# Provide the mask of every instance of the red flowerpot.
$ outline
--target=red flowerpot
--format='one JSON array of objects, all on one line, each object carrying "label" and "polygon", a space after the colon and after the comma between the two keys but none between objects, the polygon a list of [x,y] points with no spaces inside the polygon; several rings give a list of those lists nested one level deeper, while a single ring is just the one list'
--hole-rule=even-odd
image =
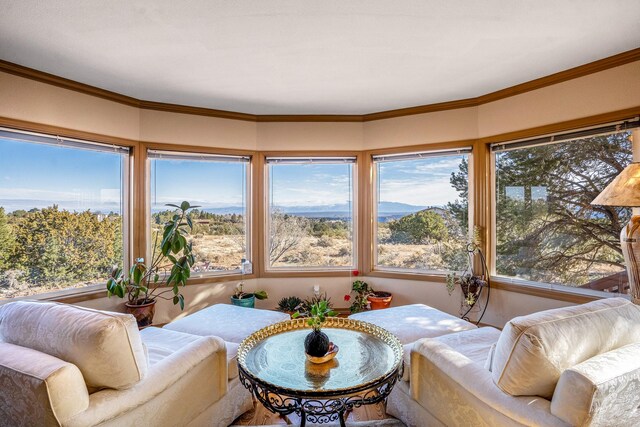
[{"label": "red flowerpot", "polygon": [[392,294],[388,292],[381,291],[377,291],[372,295],[366,296],[372,310],[383,309],[387,308],[390,306],[392,299]]}]

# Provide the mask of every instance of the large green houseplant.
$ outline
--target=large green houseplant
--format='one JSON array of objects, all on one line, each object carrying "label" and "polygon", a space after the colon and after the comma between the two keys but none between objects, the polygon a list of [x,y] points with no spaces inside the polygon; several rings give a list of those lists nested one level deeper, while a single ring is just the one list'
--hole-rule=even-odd
[{"label": "large green houseplant", "polygon": [[[200,206],[191,206],[189,202],[183,201],[180,205],[166,204],[179,210],[163,227],[162,239],[159,245],[160,234],[156,235],[152,252],[151,263],[147,265],[142,258],[136,259],[126,275],[122,268],[114,268],[107,282],[107,290],[109,296],[115,295],[121,298],[128,298],[125,304],[127,311],[135,316],[139,326],[151,325],[155,309],[155,304],[158,298],[170,300],[184,310],[184,297],[180,291],[180,287],[186,285],[191,273],[191,268],[195,261],[192,249],[192,244],[188,239],[193,226],[189,211]],[[166,296],[167,292],[173,295]]]}]

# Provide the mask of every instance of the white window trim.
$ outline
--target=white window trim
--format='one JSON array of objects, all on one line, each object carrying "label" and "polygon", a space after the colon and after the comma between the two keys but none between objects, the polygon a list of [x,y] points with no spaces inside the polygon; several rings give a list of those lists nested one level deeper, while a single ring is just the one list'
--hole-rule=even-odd
[{"label": "white window trim", "polygon": [[[372,175],[371,192],[372,196],[371,219],[372,223],[371,268],[373,272],[378,272],[421,275],[438,276],[443,277],[452,272],[447,270],[434,270],[384,266],[378,264],[378,213],[379,195],[378,189],[379,181],[375,158],[384,158],[384,161],[393,161],[396,156],[400,161],[405,160],[409,160],[406,156],[413,156],[417,152],[408,152],[393,155],[383,156],[372,155]],[[474,154],[471,146],[457,149],[437,150],[420,152],[425,158],[452,155],[466,154],[468,165],[468,236],[471,237],[473,232],[474,218],[475,195],[474,168]],[[417,160],[421,156],[415,156]]]},{"label": "white window trim", "polygon": [[[264,222],[263,244],[264,250],[263,260],[264,266],[264,271],[268,273],[323,272],[329,272],[352,271],[358,268],[359,234],[359,210],[358,161],[356,156],[319,156],[299,157],[293,156],[289,157],[283,156],[278,156],[276,161],[268,162],[269,157],[265,160],[264,177],[264,194],[263,203],[265,215]],[[274,267],[270,265],[269,252],[271,221],[270,184],[271,181],[269,163],[278,164],[296,164],[313,163],[314,159],[316,164],[339,164],[343,162],[352,164],[352,216],[352,265],[348,266],[294,266]]]},{"label": "white window trim", "polygon": [[[247,155],[235,155],[204,153],[193,151],[186,152],[178,151],[147,149],[147,155],[145,168],[146,178],[145,176],[147,194],[145,206],[145,223],[147,239],[145,251],[145,256],[146,260],[150,260],[152,245],[151,220],[152,216],[151,209],[151,160],[181,160],[211,162],[220,161],[236,161],[246,163],[245,190],[245,247],[246,249],[245,256],[253,265],[253,274],[257,273],[255,263],[252,257],[255,250],[252,246],[252,237],[253,199],[252,194],[253,188],[252,184],[253,168],[254,167],[253,156]],[[191,272],[190,279],[200,279],[214,277],[236,276],[242,274],[239,260],[237,269],[230,270],[214,271],[204,272]],[[150,156],[150,152],[156,154]]]}]

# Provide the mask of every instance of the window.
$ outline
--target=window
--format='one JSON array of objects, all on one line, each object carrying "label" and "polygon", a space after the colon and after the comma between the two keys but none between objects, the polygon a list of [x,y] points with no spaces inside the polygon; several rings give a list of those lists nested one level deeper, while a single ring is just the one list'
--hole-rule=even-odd
[{"label": "window", "polygon": [[249,221],[247,205],[249,188],[250,156],[230,156],[148,150],[148,156],[150,160],[151,233],[150,245],[159,245],[163,225],[174,213],[173,208],[165,206],[170,203],[178,205],[185,200],[200,207],[192,211],[193,228],[191,240],[195,257],[194,272],[203,274],[239,272],[242,259],[251,260]]},{"label": "window", "polygon": [[617,131],[621,126],[609,126],[602,128],[507,144],[500,144],[492,146],[495,175],[495,274],[504,277],[561,286],[611,292],[626,292],[628,288],[624,262],[619,243],[619,233],[631,216],[631,209],[590,205],[591,201],[632,161],[631,131]]},{"label": "window", "polygon": [[128,248],[129,148],[112,146],[45,135],[0,129],[0,299],[25,296],[104,283],[114,266],[123,267],[128,257]]},{"label": "window", "polygon": [[269,158],[267,159],[268,207],[268,233],[266,245],[267,259],[266,265],[271,269],[311,269],[315,268],[352,269],[356,266],[355,231],[354,183],[356,175],[355,157],[339,158]]},{"label": "window", "polygon": [[373,157],[375,176],[374,206],[375,211],[374,268],[384,270],[403,270],[438,273],[463,270],[467,265],[466,245],[469,238],[469,183],[470,147],[444,152],[430,152],[395,155],[381,155]]}]

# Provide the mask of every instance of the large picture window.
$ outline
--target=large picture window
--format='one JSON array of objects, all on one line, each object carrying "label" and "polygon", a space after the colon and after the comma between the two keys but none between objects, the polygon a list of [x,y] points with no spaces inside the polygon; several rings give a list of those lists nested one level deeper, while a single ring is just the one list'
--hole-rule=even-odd
[{"label": "large picture window", "polygon": [[0,299],[39,294],[106,282],[110,272],[114,266],[122,267],[128,257],[127,242],[129,170],[129,148],[112,146],[39,134],[17,132],[1,128],[0,133]]},{"label": "large picture window", "polygon": [[179,205],[183,200],[200,207],[192,211],[193,227],[191,240],[195,257],[194,273],[209,274],[239,272],[242,259],[251,260],[248,201],[250,165],[250,156],[233,156],[148,150],[148,156],[150,163],[150,204],[151,232],[150,245],[159,245],[161,231],[164,223],[174,214],[173,208],[165,206],[170,203]]},{"label": "large picture window", "polygon": [[268,231],[266,249],[268,269],[350,269],[356,266],[355,230],[355,191],[354,184],[356,176],[355,157],[337,158],[283,158],[267,157],[268,206]]},{"label": "large picture window", "polygon": [[619,241],[619,233],[630,218],[631,209],[605,206],[594,206],[590,203],[632,160],[631,131],[614,131],[618,126],[604,128],[508,144],[493,145],[495,178],[495,273],[499,276],[527,281],[600,291],[626,293],[628,288],[624,262]]},{"label": "large picture window", "polygon": [[385,270],[403,270],[440,273],[465,269],[467,265],[466,244],[469,238],[469,187],[470,147],[446,152],[429,152],[373,156],[374,168],[374,212],[375,216],[374,245],[374,268]]}]

